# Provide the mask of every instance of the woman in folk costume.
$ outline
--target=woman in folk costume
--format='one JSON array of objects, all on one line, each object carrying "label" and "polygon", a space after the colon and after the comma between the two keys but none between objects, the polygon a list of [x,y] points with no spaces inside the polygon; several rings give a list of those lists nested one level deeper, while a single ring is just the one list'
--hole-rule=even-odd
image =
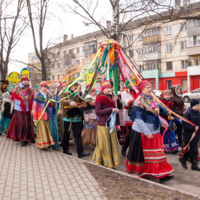
[{"label": "woman in folk costume", "polygon": [[[36,143],[37,147],[41,149],[46,149],[56,144],[55,143],[53,139],[53,138],[49,129],[50,121],[50,114],[49,107],[50,109],[53,105],[53,103],[51,101],[47,107],[46,107],[47,103],[50,99],[50,95],[48,94],[47,89],[48,86],[46,81],[44,81],[40,83],[40,90],[34,95],[33,110],[33,120],[35,124],[37,121],[36,132],[37,137]],[[45,111],[41,117],[41,115],[44,109],[45,109]]]},{"label": "woman in folk costume", "polygon": [[124,113],[125,126],[128,128],[129,132],[124,143],[123,142],[121,153],[124,156],[126,156],[126,152],[129,146],[130,138],[132,127],[133,122],[130,118],[130,115],[132,110],[132,106],[136,97],[136,93],[133,90],[128,79],[127,81],[126,79],[125,84],[126,87],[123,87],[122,90],[123,90],[121,100],[124,106],[123,115]]},{"label": "woman in folk costume", "polygon": [[98,115],[97,137],[97,141],[95,150],[92,159],[96,161],[96,164],[103,165],[110,168],[114,168],[114,166],[117,166],[121,164],[118,147],[118,141],[116,132],[115,128],[110,134],[110,129],[109,122],[110,124],[110,119],[109,119],[112,112],[117,113],[119,113],[119,109],[115,108],[115,102],[110,99],[110,95],[112,87],[110,81],[106,80],[101,83],[101,91],[97,97],[95,103],[95,110],[97,117]]},{"label": "woman in folk costume", "polygon": [[3,99],[1,107],[1,111],[3,114],[4,120],[3,125],[4,129],[2,133],[6,134],[11,120],[13,116],[14,112],[14,103],[15,102],[11,101],[12,92],[13,94],[15,86],[14,84],[9,84],[7,89],[9,90],[3,94]]},{"label": "woman in folk costume", "polygon": [[[82,132],[82,143],[85,145],[95,146],[96,145],[97,129],[97,118],[98,118],[96,114],[95,113],[95,109],[93,109],[84,111],[83,112],[85,122],[85,126]],[[88,101],[94,102],[96,98],[96,90],[94,87],[90,92],[85,98]]]},{"label": "woman in folk costume", "polygon": [[15,113],[12,118],[6,135],[7,138],[10,138],[15,141],[21,141],[21,146],[25,146],[29,142],[35,143],[34,136],[34,132],[33,123],[31,115],[34,94],[32,89],[29,86],[29,78],[26,74],[21,77],[21,81],[19,85],[15,87],[15,91],[12,93],[11,100],[14,101],[15,105],[14,109]]},{"label": "woman in folk costume", "polygon": [[3,97],[6,92],[8,85],[9,84],[7,80],[2,80],[0,83],[0,96],[1,94],[0,99],[0,135],[5,132],[4,120],[4,116],[3,109],[1,109],[2,107],[3,101]]},{"label": "woman in folk costume", "polygon": [[129,151],[126,163],[127,169],[126,171],[131,174],[135,174],[141,177],[149,176],[160,179],[160,183],[169,180],[174,177],[169,174],[174,170],[169,164],[165,155],[163,147],[163,142],[160,133],[160,125],[162,125],[165,129],[168,125],[159,117],[159,108],[157,103],[151,96],[152,89],[150,84],[147,80],[142,80],[138,85],[138,89],[140,94],[133,104],[132,112],[130,118],[134,120],[130,141],[129,147]]},{"label": "woman in folk costume", "polygon": [[[178,150],[178,146],[179,146],[176,139],[174,129],[173,122],[176,122],[176,124],[180,123],[180,121],[174,117],[173,116],[169,116],[161,107],[160,112],[160,116],[162,117],[168,122],[169,126],[166,133],[165,133],[163,141],[165,148],[165,152],[169,152],[176,153]],[[170,100],[171,92],[170,90],[167,90],[163,91],[160,97],[160,101],[165,104],[168,108],[172,109],[173,105],[171,101]],[[165,129],[162,126],[160,129],[161,133],[163,133]]]},{"label": "woman in folk costume", "polygon": [[[51,147],[55,150],[59,149],[59,141],[58,124],[58,117],[57,113],[59,109],[59,103],[57,103],[53,102],[53,106],[49,109],[50,113],[50,131],[53,137],[55,144],[55,145]],[[58,84],[54,83],[50,85],[49,86],[49,92],[50,98],[56,101],[59,101],[60,99],[57,93],[57,90]]]}]

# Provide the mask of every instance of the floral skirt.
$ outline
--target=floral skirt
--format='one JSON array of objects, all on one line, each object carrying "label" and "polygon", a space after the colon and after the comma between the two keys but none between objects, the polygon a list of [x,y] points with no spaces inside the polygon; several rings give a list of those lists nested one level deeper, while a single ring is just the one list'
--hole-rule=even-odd
[{"label": "floral skirt", "polygon": [[103,165],[107,167],[112,168],[121,164],[121,163],[118,146],[118,141],[116,132],[115,128],[110,134],[110,127],[101,126],[97,126],[97,137],[96,146],[92,159],[95,160],[95,163],[101,165]]},{"label": "floral skirt", "polygon": [[[90,119],[89,121],[90,127],[89,125],[84,127],[82,131],[81,138],[82,136],[82,143],[85,145],[94,146],[96,145],[97,131],[97,125],[98,121],[95,122],[95,119]],[[94,126],[92,130],[91,129],[94,124]]]},{"label": "floral skirt", "polygon": [[55,143],[52,136],[50,131],[49,128],[49,123],[50,125],[49,121],[43,120],[39,120],[39,122],[37,124],[36,131],[37,137],[36,144],[38,148],[43,149],[47,149],[49,147],[54,145]]},{"label": "floral skirt", "polygon": [[126,168],[127,173],[134,174],[135,174],[141,177],[149,176],[155,178],[162,178],[169,175],[172,171],[173,173],[173,169],[169,164],[165,155],[163,147],[163,142],[160,133],[155,134],[153,135],[153,139],[148,139],[143,133],[139,133],[133,130],[132,129],[129,148],[128,158],[127,156],[126,164],[127,170]]}]

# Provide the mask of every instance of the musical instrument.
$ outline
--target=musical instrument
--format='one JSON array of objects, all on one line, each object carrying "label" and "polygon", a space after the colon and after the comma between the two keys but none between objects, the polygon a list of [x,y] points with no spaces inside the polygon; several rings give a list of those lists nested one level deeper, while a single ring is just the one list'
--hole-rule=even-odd
[{"label": "musical instrument", "polygon": [[85,102],[81,102],[79,103],[75,103],[75,106],[64,106],[64,109],[67,110],[65,111],[70,110],[74,108],[86,108],[87,106],[87,104],[90,104],[90,106],[94,106],[95,104],[95,102],[87,102],[87,103]]}]

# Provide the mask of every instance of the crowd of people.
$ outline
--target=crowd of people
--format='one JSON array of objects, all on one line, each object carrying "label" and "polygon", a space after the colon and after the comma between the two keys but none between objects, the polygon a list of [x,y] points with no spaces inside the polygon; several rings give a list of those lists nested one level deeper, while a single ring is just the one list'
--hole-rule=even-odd
[{"label": "crowd of people", "polygon": [[[78,158],[82,158],[91,155],[83,151],[83,145],[87,145],[94,146],[94,152],[92,158],[96,164],[112,168],[121,164],[120,153],[124,156],[127,156],[126,165],[126,172],[141,177],[150,176],[159,179],[161,183],[169,180],[173,178],[171,175],[173,169],[167,161],[165,153],[170,153],[175,154],[179,152],[178,147],[183,147],[180,156],[179,160],[182,166],[187,169],[186,161],[190,160],[192,164],[190,169],[200,171],[198,164],[198,149],[200,120],[199,101],[195,99],[191,100],[189,109],[185,110],[182,98],[183,91],[180,85],[172,86],[171,91],[167,90],[163,91],[160,97],[160,101],[176,113],[194,123],[196,127],[170,114],[159,106],[158,102],[152,96],[152,91],[151,84],[146,80],[142,80],[137,86],[139,93],[135,92],[130,85],[129,80],[126,80],[122,91],[118,91],[118,96],[114,95],[112,82],[108,80],[101,82],[101,91],[97,94],[96,88],[91,88],[90,84],[86,86],[86,90],[83,96],[81,90],[79,83],[69,83],[70,87],[64,81],[60,83],[48,83],[45,81],[41,82],[39,91],[34,91],[29,85],[29,78],[23,75],[18,85],[9,84],[7,80],[0,81],[0,134],[6,134],[6,138],[10,138],[14,141],[19,141],[23,147],[30,143],[35,143],[38,148],[42,150],[58,150],[62,145],[64,154],[72,155],[69,148],[69,140],[73,138],[76,143]],[[118,150],[121,143],[121,152]]]}]

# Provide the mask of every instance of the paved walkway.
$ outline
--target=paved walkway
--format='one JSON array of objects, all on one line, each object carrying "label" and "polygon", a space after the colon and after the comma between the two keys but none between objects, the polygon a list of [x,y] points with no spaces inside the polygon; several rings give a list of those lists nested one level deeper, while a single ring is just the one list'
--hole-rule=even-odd
[{"label": "paved walkway", "polygon": [[82,162],[72,157],[53,151],[39,150],[34,143],[22,148],[19,142],[14,142],[10,139],[6,139],[5,135],[2,136],[0,136],[0,199],[5,200],[16,199],[25,200],[42,199],[49,200],[53,199],[58,200],[75,200],[79,199],[94,200],[100,200],[105,199],[98,189],[98,184],[87,169]]}]

